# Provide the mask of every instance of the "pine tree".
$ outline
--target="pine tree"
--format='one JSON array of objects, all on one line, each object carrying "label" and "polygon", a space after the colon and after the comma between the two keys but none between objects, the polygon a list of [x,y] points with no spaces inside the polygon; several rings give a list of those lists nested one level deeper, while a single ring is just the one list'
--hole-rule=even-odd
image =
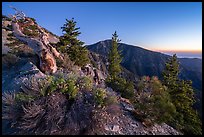
[{"label": "pine tree", "polygon": [[79,32],[80,27],[76,27],[76,20],[75,22],[73,17],[71,20],[66,19],[66,23],[61,27],[63,34],[64,35],[60,37],[60,40],[58,44],[58,50],[62,52],[62,53],[66,53],[69,56],[70,60],[75,62],[75,65],[81,66],[81,67],[85,65],[90,62],[90,61],[88,57],[88,53],[89,53],[86,47],[82,47],[82,45],[85,43],[77,39],[77,38],[81,32]]},{"label": "pine tree", "polygon": [[89,51],[85,48],[87,47],[78,46],[74,46],[76,45],[69,47],[67,52],[69,56],[70,59],[75,62],[75,65],[81,66],[81,67],[85,65],[91,61],[89,59],[88,56]]},{"label": "pine tree", "polygon": [[163,81],[164,85],[168,87],[169,92],[172,96],[174,93],[172,92],[175,92],[178,87],[178,84],[177,83],[179,79],[178,80],[179,69],[179,65],[176,54],[174,54],[171,59],[166,62],[165,66],[165,70],[163,72]]},{"label": "pine tree", "polygon": [[108,68],[109,74],[108,78],[106,80],[106,84],[115,90],[115,91],[120,92],[122,97],[127,98],[129,99],[133,97],[134,93],[134,86],[133,82],[126,81],[126,79],[122,78],[120,75],[121,71],[121,67],[120,64],[122,60],[121,54],[119,50],[118,49],[118,42],[120,42],[119,38],[118,40],[118,36],[116,32],[116,30],[113,35],[112,33],[112,45],[108,56],[109,66]]},{"label": "pine tree", "polygon": [[175,97],[175,103],[174,103],[177,109],[177,112],[183,115],[183,122],[182,124],[184,133],[189,134],[193,134],[200,135],[202,134],[201,123],[201,122],[198,115],[197,111],[193,109],[193,105],[195,102],[194,95],[194,91],[192,87],[192,81],[179,80],[179,86],[178,93]]},{"label": "pine tree", "polygon": [[60,46],[63,46],[59,48],[61,48],[61,51],[65,51],[66,52],[67,47],[74,46],[81,46],[85,43],[81,41],[76,38],[82,33],[80,32],[79,31],[80,27],[76,28],[76,23],[78,22],[74,21],[74,18],[73,18],[70,20],[66,19],[66,21],[64,25],[62,26],[64,27],[61,27],[63,34],[64,35],[60,37]]},{"label": "pine tree", "polygon": [[195,103],[194,95],[194,91],[192,87],[192,82],[190,81],[180,80],[178,76],[179,72],[179,65],[176,54],[173,55],[173,56],[166,64],[165,70],[163,72],[163,84],[167,87],[173,104],[175,105],[177,113],[171,123],[173,126],[182,131],[186,134],[202,134],[201,125],[201,123],[197,113],[193,108],[193,104]]},{"label": "pine tree", "polygon": [[108,57],[110,58],[108,58],[109,64],[109,68],[108,68],[110,76],[111,76],[111,80],[112,78],[113,80],[117,78],[121,71],[120,62],[121,64],[122,58],[118,50],[118,42],[120,42],[119,38],[118,40],[118,36],[115,30],[115,34],[114,32],[112,39],[112,44],[110,52]]}]

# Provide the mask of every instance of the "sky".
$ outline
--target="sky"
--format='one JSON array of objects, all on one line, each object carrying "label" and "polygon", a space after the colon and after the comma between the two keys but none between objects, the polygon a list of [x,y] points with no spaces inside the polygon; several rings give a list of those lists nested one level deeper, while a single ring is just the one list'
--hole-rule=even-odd
[{"label": "sky", "polygon": [[35,18],[38,24],[43,27],[60,36],[63,34],[61,28],[65,22],[65,19],[70,19],[73,17],[77,23],[77,27],[80,27],[81,36],[77,37],[87,45],[95,43],[102,40],[111,39],[113,33],[116,31],[122,41],[120,42],[142,47],[149,50],[158,51],[165,53],[179,52],[191,54],[201,54],[202,48],[202,2],[2,2],[2,14],[4,15],[15,14],[14,10],[9,7],[10,5],[24,12],[27,16]]}]

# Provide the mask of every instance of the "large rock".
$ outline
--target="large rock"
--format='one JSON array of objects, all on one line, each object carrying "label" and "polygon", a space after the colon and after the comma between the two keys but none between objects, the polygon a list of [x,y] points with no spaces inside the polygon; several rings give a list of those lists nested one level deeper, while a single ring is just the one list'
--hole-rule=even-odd
[{"label": "large rock", "polygon": [[[21,29],[23,25],[15,22],[10,23],[12,24],[14,36],[21,41],[25,42],[30,48],[32,48],[35,53],[39,56],[40,60],[40,68],[43,72],[54,73],[57,71],[57,67],[56,63],[55,56],[59,57],[59,53],[50,45],[48,39],[48,35],[41,27],[37,25],[37,27],[40,33],[40,37],[38,38],[32,38],[27,36],[23,34]],[[31,19],[28,25],[30,25]],[[25,22],[24,26],[26,24]]]},{"label": "large rock", "polygon": [[3,92],[8,91],[19,91],[22,84],[27,80],[31,79],[31,77],[36,78],[42,78],[46,76],[46,75],[39,70],[32,62],[28,62],[20,68],[16,67],[7,70],[3,70],[2,81],[2,88]]}]

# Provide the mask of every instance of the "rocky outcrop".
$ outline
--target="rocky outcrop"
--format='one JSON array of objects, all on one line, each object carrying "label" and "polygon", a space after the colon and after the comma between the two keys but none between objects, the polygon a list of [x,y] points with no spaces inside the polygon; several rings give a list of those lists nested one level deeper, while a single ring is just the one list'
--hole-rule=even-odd
[{"label": "rocky outcrop", "polygon": [[34,78],[41,78],[45,77],[45,74],[40,71],[32,62],[27,62],[26,64],[20,63],[18,63],[23,65],[24,66],[19,67],[19,66],[12,68],[8,70],[3,70],[2,73],[2,81],[3,89],[2,87],[3,92],[9,91],[13,91],[17,92],[20,91],[20,88],[23,83],[27,80],[29,80],[33,77]]},{"label": "rocky outcrop", "polygon": [[120,104],[121,105],[116,105],[113,107],[109,106],[114,112],[115,113],[106,111],[109,108],[97,110],[94,110],[93,120],[94,124],[94,128],[93,130],[89,132],[89,134],[94,135],[94,134],[101,135],[181,135],[181,133],[164,123],[159,125],[157,124],[152,125],[154,126],[148,127],[144,126],[141,122],[134,118],[131,114],[127,109],[128,108],[129,110],[129,107],[126,108],[124,107]]},{"label": "rocky outcrop", "polygon": [[94,82],[94,85],[98,87],[104,87],[105,89],[105,80],[107,76],[103,71],[94,67],[90,64],[87,64],[87,65],[81,68],[80,72],[84,74],[81,75],[85,75],[88,76],[92,78]]},{"label": "rocky outcrop", "polygon": [[45,46],[47,45],[44,45],[42,41],[37,40],[33,38],[29,38],[29,37],[24,35],[21,31],[19,27],[18,23],[12,22],[13,32],[15,37],[24,42],[27,43],[28,46],[33,49],[35,53],[39,56],[40,60],[40,67],[42,71],[52,73],[56,72],[57,68],[55,59],[50,50]]},{"label": "rocky outcrop", "polygon": [[[55,73],[57,69],[57,67],[55,57],[60,58],[60,53],[53,47],[49,44],[50,42],[50,35],[47,33],[39,26],[33,22],[33,20],[27,17],[21,18],[21,19],[20,23],[18,19],[13,19],[12,23],[13,33],[16,38],[25,43],[31,48],[32,48],[35,53],[39,56],[40,60],[40,69],[44,72],[51,73]],[[22,32],[25,27],[29,26],[33,26],[34,24],[37,28],[39,35],[39,37],[31,37],[27,36]],[[14,18],[14,16],[12,17]]]}]

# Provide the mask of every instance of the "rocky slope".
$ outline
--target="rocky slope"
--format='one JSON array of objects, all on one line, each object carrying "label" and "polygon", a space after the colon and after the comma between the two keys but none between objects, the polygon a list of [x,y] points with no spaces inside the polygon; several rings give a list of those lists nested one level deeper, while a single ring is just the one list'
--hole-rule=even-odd
[{"label": "rocky slope", "polygon": [[[63,134],[71,134],[75,135],[80,134],[96,135],[94,134],[109,135],[176,135],[181,133],[164,123],[160,125],[156,124],[149,127],[135,118],[131,113],[134,109],[127,99],[122,98],[119,93],[106,86],[104,81],[107,75],[107,70],[104,58],[99,55],[90,52],[90,58],[95,65],[89,64],[85,67],[83,69],[77,66],[71,66],[71,70],[67,70],[56,65],[55,71],[50,74],[43,71],[41,63],[41,55],[37,52],[40,48],[49,50],[50,54],[58,53],[53,50],[51,43],[58,41],[57,37],[48,32],[46,32],[35,22],[36,28],[30,33],[22,34],[23,30],[26,26],[20,28],[21,25],[7,18],[3,18],[2,23],[2,48],[4,51],[2,54],[3,65],[2,63],[2,91],[4,94],[2,97],[3,101],[11,101],[6,103],[12,103],[15,98],[12,93],[16,94],[22,91],[31,95],[39,97],[25,104],[22,110],[18,112],[18,106],[16,109],[14,104],[10,106],[9,113],[11,115],[5,115],[4,111],[7,111],[6,106],[2,105],[3,117],[2,130],[3,134]],[[39,87],[36,83],[39,78],[44,78],[48,76],[53,76],[55,77],[60,74],[64,76],[72,76],[73,74],[80,78],[84,76],[89,76],[93,81],[92,86],[95,88],[101,88],[105,90],[108,97],[115,97],[116,101],[105,107],[97,107],[94,101],[92,92],[85,90],[80,90],[75,100],[71,104],[66,95],[61,92],[54,92],[47,96],[40,96]],[[12,115],[16,116],[21,119],[20,123],[17,119],[11,119]],[[123,75],[131,78],[131,73]],[[27,18],[28,22],[32,22],[30,18]],[[20,128],[13,128],[18,124]],[[10,94],[4,95],[11,91],[11,96]],[[42,37],[39,37],[38,34],[42,34]],[[28,28],[31,24],[26,24]],[[23,132],[19,132],[22,128]],[[53,57],[58,55],[52,55]]]}]

